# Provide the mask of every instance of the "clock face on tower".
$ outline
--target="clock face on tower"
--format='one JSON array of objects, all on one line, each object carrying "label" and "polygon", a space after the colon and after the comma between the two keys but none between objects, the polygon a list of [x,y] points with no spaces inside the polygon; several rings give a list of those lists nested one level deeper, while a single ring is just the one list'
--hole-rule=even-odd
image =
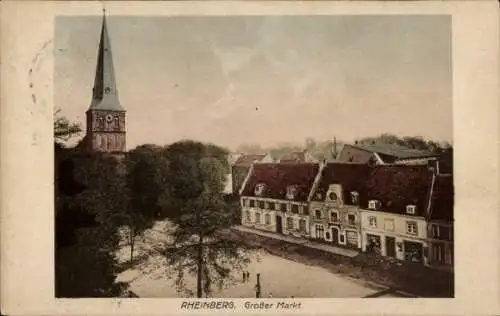
[{"label": "clock face on tower", "polygon": [[107,112],[109,113],[97,113],[96,117],[96,121],[95,130],[98,131],[120,131],[120,127],[122,123],[120,121],[120,117],[119,113],[111,113]]}]

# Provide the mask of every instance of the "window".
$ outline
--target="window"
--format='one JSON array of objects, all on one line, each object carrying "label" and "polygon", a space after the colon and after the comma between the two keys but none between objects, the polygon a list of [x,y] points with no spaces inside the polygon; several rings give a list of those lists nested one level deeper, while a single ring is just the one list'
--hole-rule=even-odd
[{"label": "window", "polygon": [[259,208],[261,209],[265,209],[265,202],[263,201],[259,201]]},{"label": "window", "polygon": [[375,200],[370,200],[368,206],[369,209],[373,209],[375,210],[380,208],[380,204],[381,204],[379,201]]},{"label": "window", "polygon": [[374,216],[369,216],[368,218],[369,222],[369,226],[375,228],[377,227],[377,218]]},{"label": "window", "polygon": [[295,197],[297,189],[296,186],[289,186],[287,187],[287,191],[286,195],[287,199],[293,200]]},{"label": "window", "polygon": [[333,210],[330,214],[331,223],[332,222],[338,222],[339,220],[338,216],[338,212],[334,211]]},{"label": "window", "polygon": [[303,232],[306,232],[306,223],[305,219],[300,219],[299,222],[299,230]]},{"label": "window", "polygon": [[261,196],[263,194],[265,186],[264,184],[260,183],[255,186],[255,190],[254,192],[256,196]]},{"label": "window", "polygon": [[304,215],[308,215],[309,214],[309,210],[307,206],[304,206],[303,209],[303,213]]},{"label": "window", "polygon": [[282,212],[286,212],[286,204],[280,204],[280,209]]},{"label": "window", "polygon": [[321,211],[322,210],[316,209],[315,212],[315,218],[317,219],[321,219],[322,216]]},{"label": "window", "polygon": [[321,200],[322,198],[322,194],[320,193],[316,193],[316,199]]},{"label": "window", "polygon": [[253,200],[249,200],[249,206],[253,208],[255,205],[255,201]]},{"label": "window", "polygon": [[407,221],[406,224],[406,230],[408,234],[416,235],[418,233],[417,228],[417,223],[413,221]]},{"label": "window", "polygon": [[385,219],[384,222],[384,229],[387,231],[394,231],[394,220],[392,219]]},{"label": "window", "polygon": [[299,206],[294,204],[293,205],[292,203],[291,208],[292,213],[297,214],[298,214],[299,210]]},{"label": "window", "polygon": [[336,201],[338,198],[337,194],[334,192],[330,192],[328,196],[331,201]]},{"label": "window", "polygon": [[348,224],[351,225],[355,225],[355,221],[356,219],[355,215],[351,214],[350,213],[347,217],[348,221]]},{"label": "window", "polygon": [[287,227],[287,229],[291,230],[292,229],[294,228],[294,224],[293,219],[292,217],[287,217],[286,223]]},{"label": "window", "polygon": [[246,211],[245,213],[246,217],[246,221],[249,222],[251,222],[251,215],[249,211]]},{"label": "window", "polygon": [[261,214],[258,212],[256,212],[255,215],[255,222],[259,224],[261,223]]},{"label": "window", "polygon": [[351,192],[351,200],[353,205],[358,205],[359,203],[359,193],[355,191]]},{"label": "window", "polygon": [[340,234],[339,237],[339,243],[340,243],[344,244],[345,242],[345,236],[342,234]]},{"label": "window", "polygon": [[406,209],[406,213],[409,214],[413,214],[411,215],[415,214],[416,210],[416,206],[414,205],[407,205]]},{"label": "window", "polygon": [[269,203],[268,204],[268,208],[271,210],[275,210],[276,208],[276,203],[271,202]]},{"label": "window", "polygon": [[299,214],[303,214],[304,212],[304,206],[299,206]]},{"label": "window", "polygon": [[432,237],[437,238],[441,237],[440,236],[439,226],[437,225],[433,225],[432,228]]},{"label": "window", "polygon": [[271,216],[268,214],[266,214],[265,217],[265,223],[266,225],[270,225],[271,223]]},{"label": "window", "polygon": [[315,232],[316,238],[324,238],[324,230],[323,225],[316,225],[315,228]]}]

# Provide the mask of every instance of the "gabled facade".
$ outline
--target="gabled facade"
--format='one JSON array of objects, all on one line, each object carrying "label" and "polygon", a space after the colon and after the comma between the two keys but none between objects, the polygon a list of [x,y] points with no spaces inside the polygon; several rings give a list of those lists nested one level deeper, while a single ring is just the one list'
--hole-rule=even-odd
[{"label": "gabled facade", "polygon": [[434,172],[426,166],[392,165],[388,166],[374,166],[361,193],[360,204],[362,239],[362,250],[366,252],[373,252],[387,257],[426,264],[429,262],[428,253],[427,226],[426,218],[429,211],[435,178]]},{"label": "gabled facade", "polygon": [[360,249],[362,245],[361,238],[361,222],[359,205],[360,201],[360,194],[370,172],[370,166],[363,164],[327,163],[321,172],[319,180],[313,190],[309,207],[311,228],[311,238],[322,241],[325,241],[337,246],[343,246],[355,249]]},{"label": "gabled facade", "polygon": [[269,164],[259,163],[252,166],[240,192],[242,212],[242,225],[281,234],[305,237],[309,237],[309,216],[308,201],[311,191],[320,169],[320,164],[281,164],[275,163]]},{"label": "gabled facade", "polygon": [[427,232],[429,247],[429,264],[433,266],[447,268],[452,268],[454,264],[454,244],[453,240],[454,204],[454,196],[453,177],[450,175],[442,175],[437,177],[434,186],[434,191],[430,213],[428,217],[427,228]]}]

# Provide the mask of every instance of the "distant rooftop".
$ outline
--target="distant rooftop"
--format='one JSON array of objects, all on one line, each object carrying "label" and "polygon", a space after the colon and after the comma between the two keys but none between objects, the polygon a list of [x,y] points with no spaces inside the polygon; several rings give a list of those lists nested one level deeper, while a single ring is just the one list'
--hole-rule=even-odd
[{"label": "distant rooftop", "polygon": [[255,162],[261,161],[266,155],[267,154],[242,154],[236,161],[234,164],[237,165],[248,165],[248,166],[254,163]]},{"label": "distant rooftop", "polygon": [[371,152],[379,153],[385,155],[396,157],[398,159],[418,158],[423,157],[432,157],[437,155],[427,151],[407,148],[399,145],[389,144],[379,144],[369,145],[358,144],[354,145],[349,145],[354,147]]}]

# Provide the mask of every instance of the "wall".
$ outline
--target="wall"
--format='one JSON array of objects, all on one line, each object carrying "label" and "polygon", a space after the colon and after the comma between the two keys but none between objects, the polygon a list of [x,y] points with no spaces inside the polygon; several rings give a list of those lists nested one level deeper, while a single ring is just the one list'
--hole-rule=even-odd
[{"label": "wall", "polygon": [[[324,226],[325,235],[319,238],[329,242],[333,242],[335,229],[332,232],[332,227],[336,227],[338,230],[337,243],[335,244],[342,246],[349,246],[355,248],[361,248],[361,221],[358,207],[348,205],[344,205],[341,203],[312,201],[309,206],[310,230],[310,236],[313,238],[317,238],[315,231],[315,227],[319,224]],[[357,245],[349,245],[347,241],[347,233],[348,231],[357,233]],[[336,222],[332,221],[331,214],[332,211],[338,213],[338,221]],[[354,225],[348,224],[348,215],[354,215],[355,217]],[[321,210],[321,219],[316,218],[316,210]],[[326,232],[331,233],[327,236]]]},{"label": "wall", "polygon": [[429,243],[429,264],[433,266],[445,266],[451,269],[454,264],[454,254],[453,231],[453,224],[448,222],[441,222],[436,221],[428,223],[428,229],[427,231]]},{"label": "wall", "polygon": [[[386,236],[395,237],[396,245],[396,258],[400,260],[404,260],[404,245],[398,248],[397,244],[406,241],[420,242],[424,248],[428,246],[427,239],[427,226],[426,222],[423,218],[411,216],[389,213],[378,211],[364,210],[360,210],[361,218],[362,240],[362,250],[366,252],[368,241],[367,234],[378,236],[380,237],[381,245],[381,254],[386,257],[387,253],[385,238]],[[406,233],[406,221],[413,221],[417,223],[417,235],[412,235]],[[394,221],[394,231],[385,228],[385,221],[386,219]],[[377,220],[377,226],[376,228],[369,226],[369,217],[375,216]],[[428,259],[424,254],[424,263],[427,263]]]},{"label": "wall", "polygon": [[[242,209],[242,225],[248,227],[254,228],[271,232],[276,232],[276,212],[274,211],[258,209],[259,208],[253,207],[254,208],[244,206]],[[268,224],[265,223],[265,216],[270,214],[270,223]],[[260,222],[256,222],[256,213],[261,214],[260,218]],[[247,217],[246,212],[250,212],[250,216],[251,220],[250,222],[247,221]]]},{"label": "wall", "polygon": [[[299,203],[287,201],[287,212],[278,212],[282,216],[283,222],[283,234],[288,235],[292,235],[296,237],[300,237],[307,238],[310,236],[310,233],[308,207],[307,203]],[[287,218],[293,218],[293,229],[289,229],[287,226]],[[291,210],[292,205],[297,205],[299,208],[299,213],[293,213]],[[305,221],[305,230],[300,230],[299,222],[301,219]]]}]

